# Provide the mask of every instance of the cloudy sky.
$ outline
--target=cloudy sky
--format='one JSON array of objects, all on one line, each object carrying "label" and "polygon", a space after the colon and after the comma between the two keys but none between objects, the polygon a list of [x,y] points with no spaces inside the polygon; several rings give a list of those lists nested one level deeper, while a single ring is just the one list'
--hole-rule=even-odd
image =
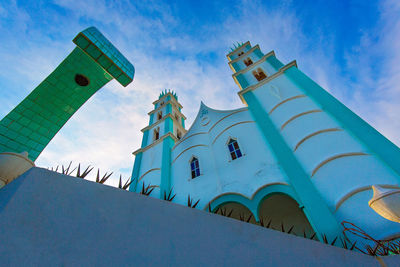
[{"label": "cloudy sky", "polygon": [[72,41],[76,34],[90,26],[96,26],[134,65],[136,70],[134,82],[125,88],[114,81],[110,82],[88,101],[68,122],[46,148],[35,163],[42,167],[53,167],[73,161],[73,165],[80,163],[97,167],[102,171],[115,172],[108,184],[115,184],[120,173],[125,178],[129,178],[134,159],[132,152],[140,147],[142,135],[140,130],[148,124],[147,112],[152,110],[152,102],[157,99],[161,90],[168,88],[175,90],[183,107],[183,113],[188,117],[186,124],[189,128],[197,113],[201,100],[211,107],[218,109],[235,109],[243,106],[237,95],[238,89],[231,76],[226,57],[233,43],[249,41],[254,45],[259,44],[264,53],[274,50],[278,58],[286,64],[295,58],[300,69],[321,85],[396,144],[400,145],[400,0],[378,1],[281,1],[136,1],[66,0],[44,1],[0,1],[0,117],[4,116],[44,79],[74,48]]}]

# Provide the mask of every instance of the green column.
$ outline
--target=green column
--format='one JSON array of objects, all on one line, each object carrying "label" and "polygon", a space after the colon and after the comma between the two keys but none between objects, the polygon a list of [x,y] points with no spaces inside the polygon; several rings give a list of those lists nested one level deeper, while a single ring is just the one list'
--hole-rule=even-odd
[{"label": "green column", "polygon": [[91,27],[78,34],[74,41],[78,45],[54,71],[17,106],[0,121],[0,152],[19,152],[27,151],[31,160],[35,160],[55,135],[69,119],[87,100],[110,80],[116,78],[122,85],[126,86],[133,80],[134,68],[112,44],[95,28]]}]

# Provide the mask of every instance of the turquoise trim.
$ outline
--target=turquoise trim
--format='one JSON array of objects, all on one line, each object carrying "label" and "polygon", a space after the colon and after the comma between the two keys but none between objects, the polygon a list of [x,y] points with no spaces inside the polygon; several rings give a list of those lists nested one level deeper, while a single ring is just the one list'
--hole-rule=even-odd
[{"label": "turquoise trim", "polygon": [[235,71],[236,72],[240,70],[240,66],[238,62],[235,62],[231,64],[233,68]]},{"label": "turquoise trim", "polygon": [[151,115],[150,113],[150,118],[149,125],[152,125],[154,121],[154,113],[152,113]]},{"label": "turquoise trim", "polygon": [[232,203],[232,202],[241,204],[248,208],[252,212],[254,217],[257,222],[259,222],[259,208],[263,200],[269,196],[273,194],[285,194],[292,198],[299,203],[299,206],[302,206],[299,201],[297,196],[294,191],[289,185],[274,184],[272,185],[268,185],[259,189],[254,195],[252,199],[249,199],[242,195],[235,193],[231,193],[222,195],[216,198],[210,203],[212,211],[214,211],[223,204]]},{"label": "turquoise trim", "polygon": [[166,114],[171,114],[172,112],[172,106],[169,102],[166,106]]},{"label": "turquoise trim", "polygon": [[139,178],[139,174],[141,163],[142,158],[143,154],[142,152],[138,152],[140,153],[136,154],[134,164],[133,171],[132,169],[131,181],[134,180],[129,188],[129,191],[136,192],[137,188],[138,178]]},{"label": "turquoise trim", "polygon": [[310,178],[297,160],[279,132],[275,127],[269,116],[251,90],[242,95],[245,100],[251,113],[264,136],[267,143],[272,149],[278,161],[286,173],[291,185],[299,197],[300,202],[304,205],[304,212],[309,219],[310,223],[320,239],[324,233],[330,239],[340,236],[342,232],[339,224],[312,183]]},{"label": "turquoise trim", "polygon": [[[400,149],[352,111],[317,84],[297,68],[294,66],[285,71],[286,76],[304,91],[308,96],[321,105],[322,109],[336,119],[343,127],[351,132],[372,151],[377,155],[398,174],[400,174]],[[399,181],[400,183],[400,177],[398,177]]]},{"label": "turquoise trim", "polygon": [[181,117],[181,123],[183,128],[185,128],[185,121],[183,117]]},{"label": "turquoise trim", "polygon": [[271,56],[266,59],[266,60],[275,70],[276,71],[277,71],[285,65],[274,56]]},{"label": "turquoise trim", "polygon": [[142,148],[146,147],[148,142],[149,132],[149,130],[146,130],[143,134],[142,142],[141,147]]},{"label": "turquoise trim", "polygon": [[169,94],[166,99],[166,101],[167,101],[171,100],[171,96]]},{"label": "turquoise trim", "polygon": [[255,55],[261,59],[264,55],[261,51],[260,49],[255,49],[253,52]]},{"label": "turquoise trim", "polygon": [[163,140],[162,156],[161,171],[160,196],[160,199],[163,199],[164,192],[169,192],[171,188],[171,151],[175,143],[173,139],[169,136]]},{"label": "turquoise trim", "polygon": [[245,78],[243,74],[240,74],[236,76],[236,78],[239,83],[241,88],[244,89],[249,86],[249,84],[247,80]]},{"label": "turquoise trim", "polygon": [[169,132],[173,133],[173,122],[172,118],[168,117],[169,118],[166,118],[164,122],[165,126],[165,133],[163,134],[167,134]]}]

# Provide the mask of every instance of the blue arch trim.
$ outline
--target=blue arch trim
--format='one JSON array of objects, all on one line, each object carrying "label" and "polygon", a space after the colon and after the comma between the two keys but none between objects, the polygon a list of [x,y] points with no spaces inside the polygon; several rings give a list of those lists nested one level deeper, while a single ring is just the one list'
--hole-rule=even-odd
[{"label": "blue arch trim", "polygon": [[219,207],[224,204],[231,203],[236,203],[241,204],[247,208],[252,212],[255,219],[259,222],[259,207],[263,200],[269,196],[273,194],[285,194],[291,197],[298,202],[301,207],[302,205],[292,187],[288,185],[275,183],[276,184],[269,184],[265,185],[259,189],[254,193],[250,199],[241,194],[235,193],[227,193],[220,195],[212,200],[210,202],[206,207],[207,209],[209,204],[213,212]]}]

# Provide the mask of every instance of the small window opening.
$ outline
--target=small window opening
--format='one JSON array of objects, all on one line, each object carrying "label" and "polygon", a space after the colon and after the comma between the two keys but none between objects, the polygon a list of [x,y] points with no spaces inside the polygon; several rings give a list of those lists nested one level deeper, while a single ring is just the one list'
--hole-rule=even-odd
[{"label": "small window opening", "polygon": [[241,151],[240,150],[239,146],[236,140],[232,139],[230,139],[228,143],[228,146],[229,150],[232,160],[234,160],[241,157],[242,155]]},{"label": "small window opening", "polygon": [[160,107],[164,105],[164,101],[163,100],[160,104]]},{"label": "small window opening", "polygon": [[244,60],[244,64],[247,66],[249,66],[253,64],[252,60],[249,58],[248,58]]},{"label": "small window opening", "polygon": [[195,157],[191,160],[190,165],[191,169],[191,173],[192,179],[198,176],[200,176],[200,172],[199,163],[198,159]]},{"label": "small window opening", "polygon": [[180,140],[182,136],[181,132],[178,130],[177,131],[177,139]]},{"label": "small window opening", "polygon": [[175,113],[175,118],[177,122],[179,122],[179,118],[178,114]]},{"label": "small window opening", "polygon": [[162,119],[162,111],[158,112],[157,116],[158,120]]},{"label": "small window opening", "polygon": [[257,68],[259,69],[255,70],[252,72],[254,76],[257,80],[258,81],[260,81],[266,78],[267,77],[263,70],[261,68]]},{"label": "small window opening", "polygon": [[245,53],[242,51],[239,53],[238,52],[238,57],[239,57]]},{"label": "small window opening", "polygon": [[160,128],[159,127],[155,129],[153,135],[153,140],[155,141],[159,139],[159,130]]}]

